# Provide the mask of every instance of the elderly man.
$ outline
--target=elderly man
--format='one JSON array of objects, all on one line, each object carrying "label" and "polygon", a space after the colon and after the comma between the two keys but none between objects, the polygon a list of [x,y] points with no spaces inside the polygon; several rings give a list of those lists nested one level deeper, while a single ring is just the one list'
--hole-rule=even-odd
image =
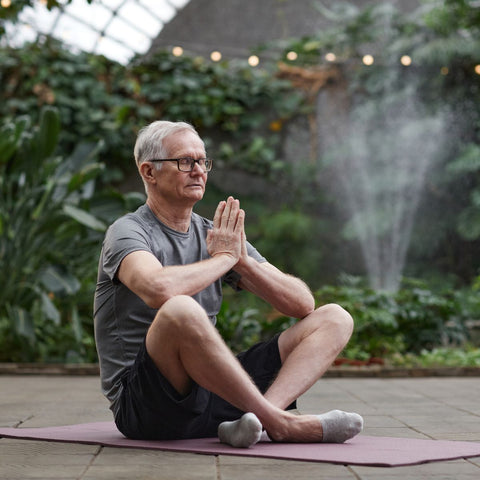
[{"label": "elderly man", "polygon": [[[238,200],[231,197],[219,203],[212,222],[193,213],[193,207],[203,196],[212,162],[206,155],[204,143],[191,125],[181,122],[156,121],[140,131],[134,150],[137,166],[147,192],[146,204],[116,221],[108,230],[102,248],[94,307],[96,343],[101,367],[102,389],[109,400],[118,429],[127,437],[146,439],[175,439],[214,436],[218,435],[221,441],[237,447],[248,447],[259,441],[263,428],[273,441],[306,442],[343,442],[362,431],[363,420],[358,414],[333,410],[320,415],[296,415],[289,411],[295,404],[295,400],[319,379],[348,341],[354,326],[350,315],[339,306],[331,304],[315,309],[313,297],[308,287],[300,280],[279,270],[268,262],[246,239],[244,228],[245,213],[240,207]],[[259,344],[235,358],[214,326],[222,299],[221,282],[256,294],[285,315],[300,319],[296,324],[270,340]]]}]

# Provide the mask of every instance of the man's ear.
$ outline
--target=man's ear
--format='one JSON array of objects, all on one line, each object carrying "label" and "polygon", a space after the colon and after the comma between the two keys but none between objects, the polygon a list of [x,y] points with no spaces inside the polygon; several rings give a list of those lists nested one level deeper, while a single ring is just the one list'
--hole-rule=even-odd
[{"label": "man's ear", "polygon": [[140,164],[139,169],[140,174],[145,181],[149,183],[155,183],[156,181],[154,174],[155,167],[153,163],[149,162],[144,162]]}]

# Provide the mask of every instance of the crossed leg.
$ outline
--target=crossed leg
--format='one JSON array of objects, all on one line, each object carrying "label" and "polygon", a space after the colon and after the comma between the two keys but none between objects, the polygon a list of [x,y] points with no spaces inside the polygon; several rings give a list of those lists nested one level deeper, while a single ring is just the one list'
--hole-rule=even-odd
[{"label": "crossed leg", "polygon": [[[283,409],[305,392],[320,378],[345,346],[351,335],[353,328],[353,321],[350,315],[340,306],[332,304],[321,307],[282,333],[279,338],[279,349],[282,362],[282,366],[275,380],[263,396],[274,405]],[[333,410],[324,414],[315,416],[305,415],[300,417],[297,425],[300,429],[298,438],[304,438],[298,441],[319,441],[318,434],[318,420],[321,424],[321,442],[341,443],[359,433],[363,427],[363,420],[357,413],[349,413],[337,410]],[[250,417],[248,424],[242,417],[238,422],[226,422],[220,426],[220,433],[226,424],[233,430],[234,425],[240,431],[246,432],[249,426],[252,432],[254,428]],[[274,426],[267,430],[272,439],[290,441],[288,434]]]},{"label": "crossed leg", "polygon": [[322,376],[348,342],[353,330],[353,321],[350,315],[341,307],[335,304],[329,304],[319,308],[280,334],[279,341],[279,349],[282,362],[282,366],[277,377],[265,395],[270,402],[283,409],[305,392]]},{"label": "crossed leg", "polygon": [[[258,440],[259,436],[250,434],[263,426],[273,440],[299,442],[325,441],[323,427],[329,422],[316,415],[294,415],[283,410],[288,404],[307,390],[325,371],[349,338],[352,328],[351,318],[344,310],[334,306],[322,307],[283,333],[279,339],[279,347],[283,365],[275,382],[263,396],[225,343],[199,304],[190,297],[181,295],[168,300],[159,311],[147,334],[146,341],[147,351],[159,370],[181,395],[189,394],[193,380],[206,389],[216,394],[243,411],[253,413],[258,423],[250,415],[248,421],[230,423],[222,429],[227,431],[224,441],[244,447]],[[357,434],[361,428],[357,426],[353,435]],[[348,417],[348,424],[352,423],[352,419]],[[328,428],[331,432],[332,424]],[[296,326],[303,324],[302,328]]]}]

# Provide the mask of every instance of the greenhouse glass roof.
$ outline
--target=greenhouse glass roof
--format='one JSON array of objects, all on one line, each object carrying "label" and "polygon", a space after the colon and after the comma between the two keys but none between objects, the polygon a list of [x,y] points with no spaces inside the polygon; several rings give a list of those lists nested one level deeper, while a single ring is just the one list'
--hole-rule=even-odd
[{"label": "greenhouse glass roof", "polygon": [[34,41],[43,35],[49,35],[60,40],[73,49],[104,55],[113,60],[126,64],[137,53],[141,54],[146,52],[165,24],[171,20],[190,0],[93,0],[90,4],[83,0],[73,0],[59,9],[48,10],[45,5],[46,1],[35,2],[34,6],[23,9],[16,24],[6,24],[6,34],[2,42],[13,47],[20,47],[24,42]]}]

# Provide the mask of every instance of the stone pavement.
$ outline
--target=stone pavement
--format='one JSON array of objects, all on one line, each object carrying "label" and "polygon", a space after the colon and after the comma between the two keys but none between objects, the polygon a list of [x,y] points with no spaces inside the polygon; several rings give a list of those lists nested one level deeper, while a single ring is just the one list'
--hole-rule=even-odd
[{"label": "stone pavement", "polygon": [[[296,479],[383,480],[433,479],[480,480],[480,457],[464,460],[431,463],[417,466],[389,468],[364,467],[226,456],[210,456],[129,449],[106,448],[97,446],[0,439],[0,480],[53,479],[71,480],[204,479],[215,480]],[[480,441],[480,378],[450,377],[424,378],[327,378],[318,382],[311,391],[299,400],[299,410],[303,413],[319,413],[336,408],[358,412],[365,417],[365,434],[372,435],[417,438]],[[107,404],[99,390],[99,379],[95,376],[0,376],[0,426],[36,427],[112,420]]]}]

